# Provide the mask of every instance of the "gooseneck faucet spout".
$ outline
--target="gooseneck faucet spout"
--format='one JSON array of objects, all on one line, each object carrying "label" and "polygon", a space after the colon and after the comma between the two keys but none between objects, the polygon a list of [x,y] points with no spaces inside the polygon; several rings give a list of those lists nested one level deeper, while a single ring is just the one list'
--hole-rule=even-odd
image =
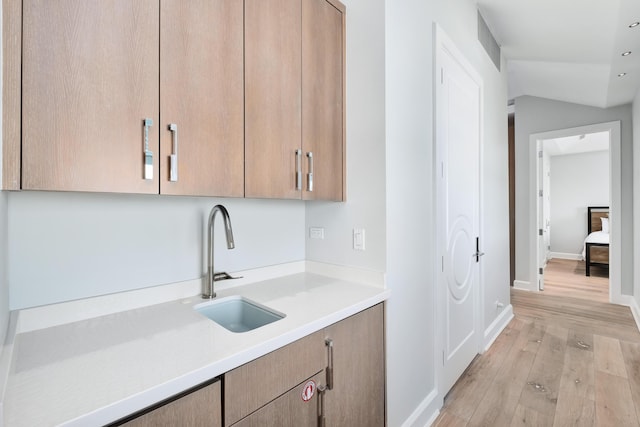
[{"label": "gooseneck faucet spout", "polygon": [[220,212],[223,218],[228,249],[232,249],[235,247],[234,242],[232,228],[228,211],[223,205],[216,205],[211,210],[208,221],[208,272],[207,277],[203,284],[203,288],[202,297],[208,299],[215,298],[214,283],[215,276],[214,267],[214,226],[217,213]]}]

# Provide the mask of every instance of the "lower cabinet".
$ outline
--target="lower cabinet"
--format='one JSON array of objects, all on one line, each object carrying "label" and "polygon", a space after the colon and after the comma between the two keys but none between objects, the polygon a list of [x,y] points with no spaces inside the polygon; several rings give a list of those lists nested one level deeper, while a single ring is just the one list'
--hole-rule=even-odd
[{"label": "lower cabinet", "polygon": [[[235,369],[224,375],[224,392],[225,426],[260,426],[283,427],[287,426],[372,427],[385,425],[384,305],[381,303]],[[305,403],[301,394],[307,389],[304,377],[313,381],[314,393],[313,399]],[[317,399],[317,404],[309,404]]]},{"label": "lower cabinet", "polygon": [[324,411],[327,427],[343,426],[347,427],[364,426],[369,427],[385,425],[385,362],[384,339],[384,316],[383,303],[334,324],[325,329],[329,354],[328,359],[328,389],[325,394]]},{"label": "lower cabinet", "polygon": [[159,426],[299,427],[314,426],[325,427],[385,427],[385,382],[384,305],[381,303],[232,370],[224,374],[223,379],[204,384],[146,410],[113,424],[131,427]]},{"label": "lower cabinet", "polygon": [[162,403],[157,407],[134,415],[112,425],[132,427],[153,427],[194,426],[222,427],[222,410],[221,383],[219,379],[207,385],[197,387],[180,395],[167,403]]}]

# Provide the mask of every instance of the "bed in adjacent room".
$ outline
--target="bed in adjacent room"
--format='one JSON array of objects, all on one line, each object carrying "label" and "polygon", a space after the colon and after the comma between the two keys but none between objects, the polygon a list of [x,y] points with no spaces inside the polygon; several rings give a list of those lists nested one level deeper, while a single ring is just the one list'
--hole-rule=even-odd
[{"label": "bed in adjacent room", "polygon": [[584,243],[583,254],[583,258],[586,263],[586,276],[590,276],[592,266],[601,266],[609,268],[609,231],[610,227],[609,220],[609,207],[603,207],[588,207],[587,236]]}]

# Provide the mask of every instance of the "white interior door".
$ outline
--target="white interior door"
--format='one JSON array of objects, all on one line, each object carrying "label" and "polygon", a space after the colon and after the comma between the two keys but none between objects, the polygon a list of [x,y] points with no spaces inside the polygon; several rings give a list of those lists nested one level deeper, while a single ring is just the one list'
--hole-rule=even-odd
[{"label": "white interior door", "polygon": [[443,46],[438,51],[438,73],[436,117],[437,160],[439,164],[438,179],[438,243],[442,266],[438,282],[440,299],[444,310],[441,314],[443,338],[443,349],[442,392],[446,394],[480,350],[479,303],[479,249],[477,242],[479,234],[480,178],[480,86],[449,50]]}]

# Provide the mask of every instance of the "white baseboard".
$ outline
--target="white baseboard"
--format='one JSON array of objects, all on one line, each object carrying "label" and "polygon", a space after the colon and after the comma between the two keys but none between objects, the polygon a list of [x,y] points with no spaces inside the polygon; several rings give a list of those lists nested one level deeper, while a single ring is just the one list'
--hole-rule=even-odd
[{"label": "white baseboard", "polygon": [[565,253],[555,252],[550,252],[549,255],[549,259],[561,259],[574,260],[578,260],[578,261],[582,260],[582,255],[580,254]]},{"label": "white baseboard", "polygon": [[612,295],[611,298],[610,303],[625,306],[632,308],[632,304],[635,303],[634,297],[629,295]]},{"label": "white baseboard", "polygon": [[533,291],[537,292],[539,290],[534,287],[531,286],[531,282],[527,281],[514,280],[513,285],[514,288],[516,289],[529,291]]},{"label": "white baseboard", "polygon": [[500,314],[484,332],[484,341],[483,352],[488,350],[496,339],[514,317],[512,304],[507,305]]},{"label": "white baseboard", "polygon": [[639,331],[640,331],[640,307],[637,302],[635,298],[632,297],[629,305],[630,308]]},{"label": "white baseboard", "polygon": [[438,417],[442,403],[442,399],[437,399],[438,395],[437,390],[433,389],[414,411],[402,424],[402,427],[427,427],[432,425]]}]

